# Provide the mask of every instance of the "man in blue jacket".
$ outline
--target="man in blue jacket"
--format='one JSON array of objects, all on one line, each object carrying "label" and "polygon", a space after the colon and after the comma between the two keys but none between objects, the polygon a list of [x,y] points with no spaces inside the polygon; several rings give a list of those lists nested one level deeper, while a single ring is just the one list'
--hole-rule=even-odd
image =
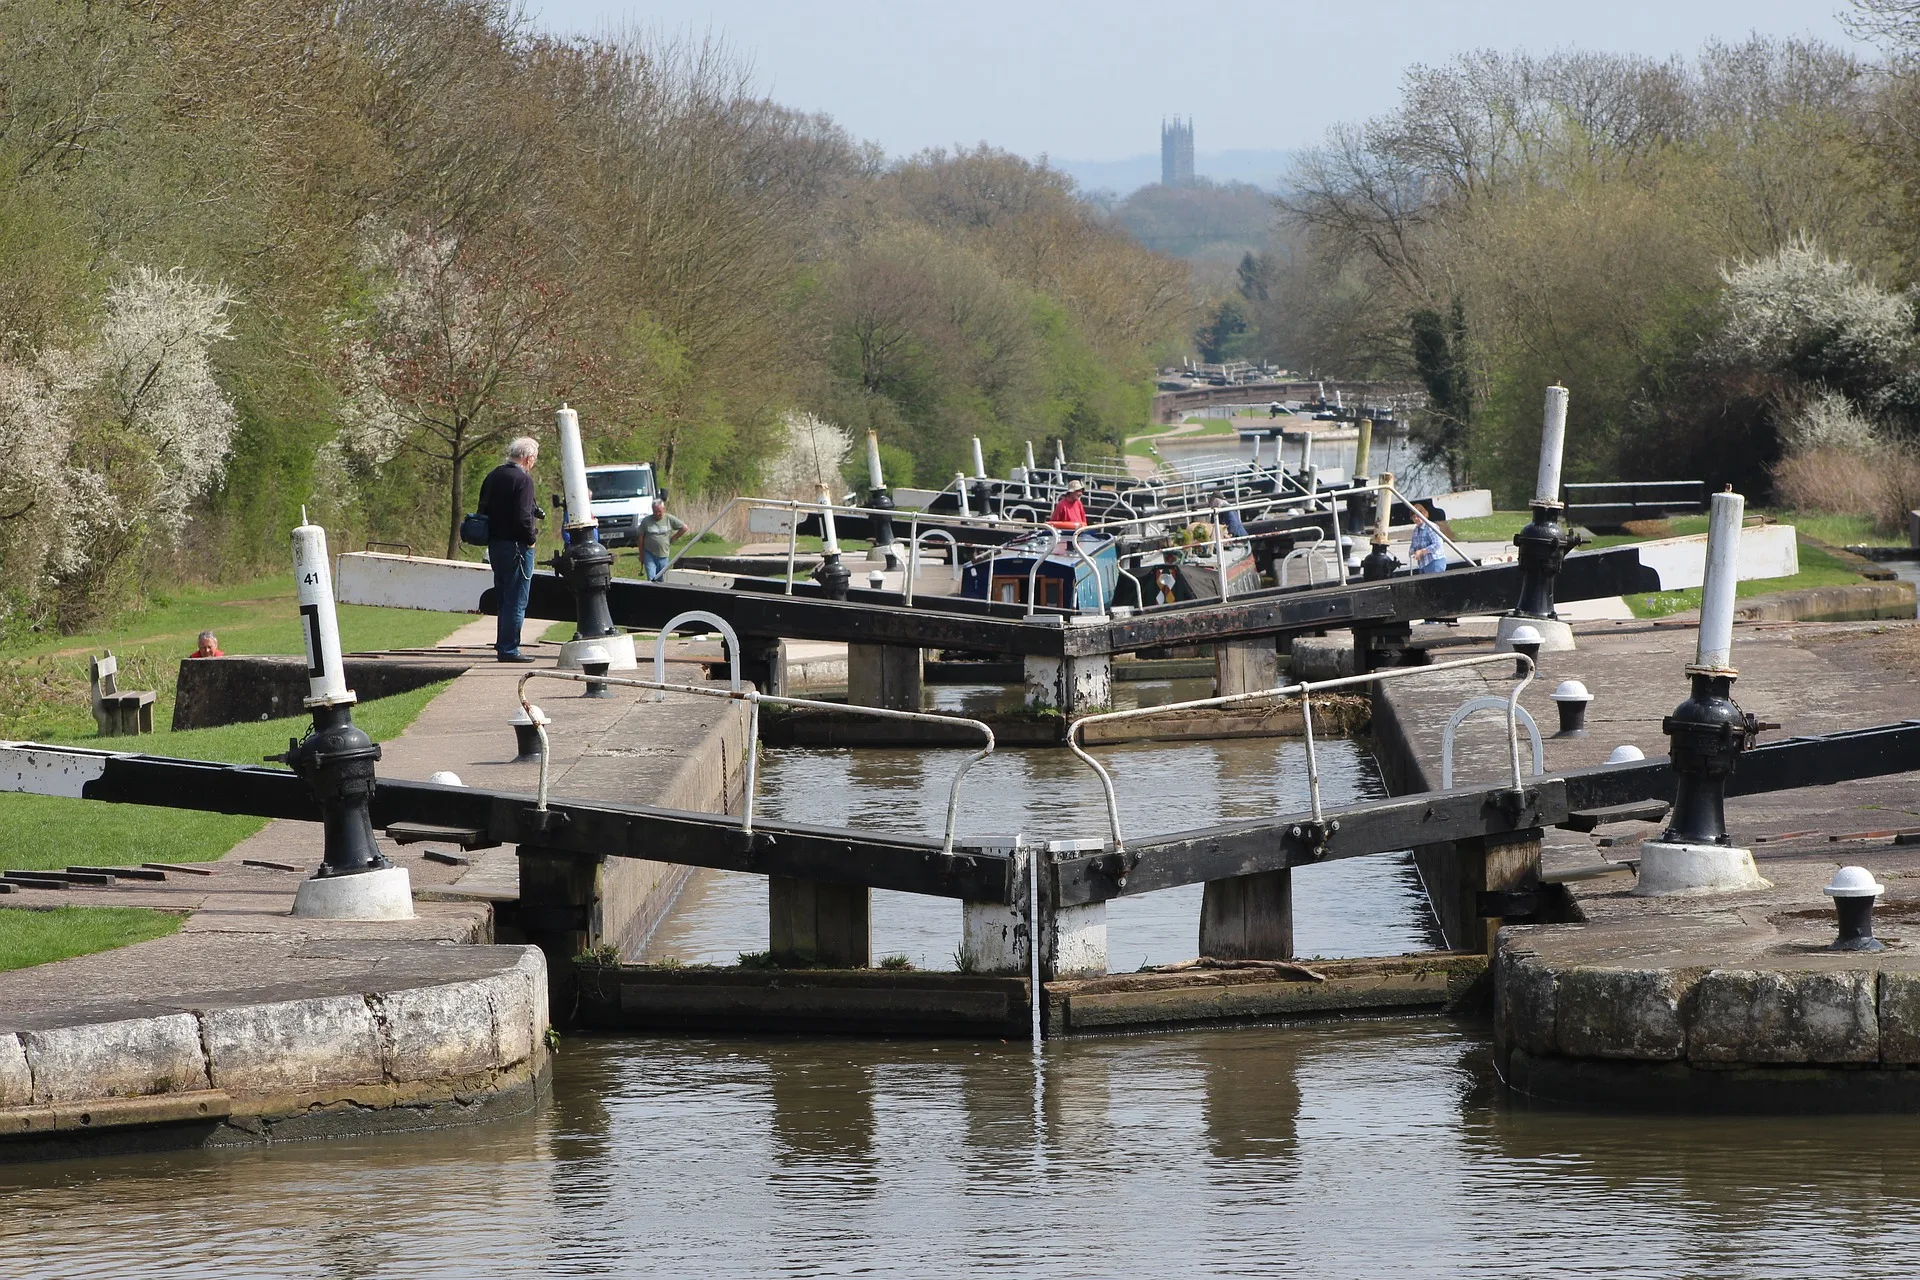
[{"label": "man in blue jacket", "polygon": [[497,660],[508,663],[532,663],[536,659],[519,651],[520,633],[528,602],[537,536],[535,492],[530,473],[539,453],[536,440],[523,436],[509,443],[505,462],[488,474],[482,484],[478,509],[489,518],[488,558],[492,567],[498,600]]}]

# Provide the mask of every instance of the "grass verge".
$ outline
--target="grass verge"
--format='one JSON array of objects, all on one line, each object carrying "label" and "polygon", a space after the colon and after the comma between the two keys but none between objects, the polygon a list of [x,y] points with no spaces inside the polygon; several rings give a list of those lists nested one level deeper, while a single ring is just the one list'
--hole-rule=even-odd
[{"label": "grass verge", "polygon": [[[1850,585],[1865,580],[1826,552],[1802,539],[1798,546],[1799,573],[1788,577],[1744,580],[1736,584],[1736,599],[1815,587]],[[1699,608],[1702,590],[1690,589],[1650,593],[1623,597],[1629,608],[1637,618],[1654,618]]]},{"label": "grass verge", "polygon": [[[262,818],[20,794],[0,794],[0,869],[55,869],[73,865],[122,865],[146,862],[198,862],[217,858],[266,825]],[[285,750],[289,738],[303,736],[311,722],[305,715],[274,720],[109,740],[105,743],[150,754],[258,765],[266,755]],[[355,707],[355,722],[378,742],[398,735],[445,686],[445,682]],[[100,743],[89,734],[82,745]]]},{"label": "grass verge", "polygon": [[[156,690],[155,723],[170,723],[179,662],[195,649],[200,630],[214,630],[226,654],[298,654],[304,649],[291,573],[238,585],[198,587],[168,595],[156,594],[147,608],[120,618],[113,626],[73,636],[34,634],[16,637],[0,651],[0,735],[15,739],[72,740],[93,736],[87,673],[88,657],[110,648],[118,658],[120,688]],[[433,646],[469,618],[435,612],[345,605],[338,612],[343,648],[349,651]]]},{"label": "grass verge", "polygon": [[168,936],[180,928],[185,919],[182,915],[137,908],[62,907],[49,910],[0,908],[0,971],[24,968]]}]

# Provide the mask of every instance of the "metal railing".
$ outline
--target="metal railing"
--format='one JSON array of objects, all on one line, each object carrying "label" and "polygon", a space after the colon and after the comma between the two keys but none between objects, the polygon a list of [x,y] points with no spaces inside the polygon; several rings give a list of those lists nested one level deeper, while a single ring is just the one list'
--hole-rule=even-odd
[{"label": "metal railing", "polygon": [[550,743],[545,720],[533,716],[525,686],[533,679],[553,679],[582,684],[612,685],[747,702],[749,706],[748,742],[742,832],[752,834],[755,814],[760,705],[769,704],[835,712],[851,712],[880,718],[966,726],[979,730],[986,742],[983,748],[963,761],[950,784],[942,853],[952,854],[961,786],[970,769],[993,752],[996,744],[992,729],[983,722],[967,718],[842,704],[764,694],[752,689],[725,689],[652,680],[551,669],[526,672],[517,684],[517,696],[522,708],[535,724],[539,745],[539,775],[536,812],[548,811],[550,772]]},{"label": "metal railing", "polygon": [[1172,711],[1230,706],[1260,699],[1297,696],[1301,698],[1312,820],[1318,824],[1323,818],[1316,747],[1313,733],[1312,694],[1486,664],[1525,662],[1526,674],[1516,680],[1507,701],[1514,789],[1523,789],[1515,710],[1521,693],[1534,677],[1534,663],[1522,654],[1500,653],[1475,656],[1422,667],[1396,668],[1349,677],[1312,682],[1302,682],[1259,691],[1086,716],[1072,722],[1065,739],[1070,750],[1098,774],[1105,793],[1114,853],[1125,852],[1114,784],[1108,771],[1084,749],[1081,740],[1086,725],[1149,717]]},{"label": "metal railing", "polygon": [[[740,496],[728,500],[700,531],[669,559],[666,569],[671,570],[736,507],[745,506],[750,509],[784,510],[790,513],[817,512],[890,517],[895,523],[906,522],[916,531],[920,518],[935,518],[944,525],[958,524],[1002,529],[1027,527],[1019,522],[1000,517],[947,515],[927,517],[922,513],[781,499]],[[789,544],[787,586],[789,595],[794,581],[798,519],[789,522],[788,539]]]}]

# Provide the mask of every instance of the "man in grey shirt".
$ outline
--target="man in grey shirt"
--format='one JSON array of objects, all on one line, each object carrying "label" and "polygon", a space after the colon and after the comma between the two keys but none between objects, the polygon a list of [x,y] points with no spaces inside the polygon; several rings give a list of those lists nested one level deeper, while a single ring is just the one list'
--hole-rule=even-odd
[{"label": "man in grey shirt", "polygon": [[671,552],[671,544],[684,534],[688,526],[677,517],[667,513],[663,499],[654,498],[651,514],[642,518],[637,527],[641,555],[647,579],[651,581],[659,581],[663,578]]}]

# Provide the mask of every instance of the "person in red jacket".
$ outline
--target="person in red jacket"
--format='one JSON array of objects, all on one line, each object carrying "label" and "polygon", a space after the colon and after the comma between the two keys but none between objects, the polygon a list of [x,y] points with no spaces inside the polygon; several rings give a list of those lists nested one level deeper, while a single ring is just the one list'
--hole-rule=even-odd
[{"label": "person in red jacket", "polygon": [[219,648],[216,635],[212,631],[208,630],[200,633],[198,637],[198,649],[188,658],[210,658],[225,657],[223,651]]},{"label": "person in red jacket", "polygon": [[1054,506],[1049,521],[1052,525],[1069,528],[1083,528],[1087,523],[1083,494],[1084,484],[1078,479],[1069,482],[1066,491]]}]

